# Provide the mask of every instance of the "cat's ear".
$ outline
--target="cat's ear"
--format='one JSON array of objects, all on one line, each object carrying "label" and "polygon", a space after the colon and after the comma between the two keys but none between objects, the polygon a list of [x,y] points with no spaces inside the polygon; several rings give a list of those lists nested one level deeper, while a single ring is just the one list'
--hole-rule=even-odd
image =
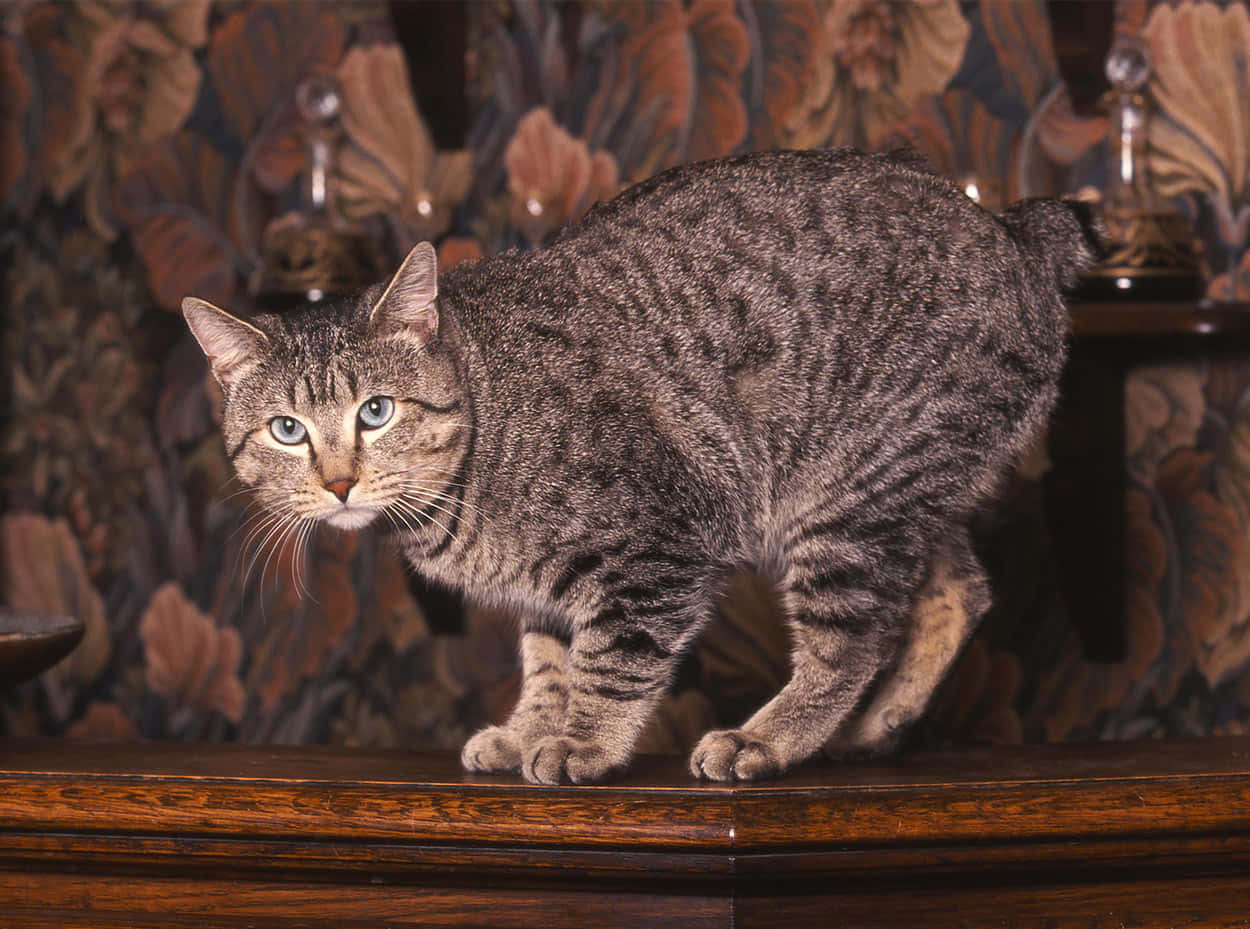
[{"label": "cat's ear", "polygon": [[201,299],[186,296],[181,305],[184,316],[192,332],[208,359],[213,373],[224,389],[235,383],[255,363],[268,340],[264,333],[252,325]]},{"label": "cat's ear", "polygon": [[403,262],[384,292],[371,311],[371,323],[376,334],[380,336],[399,335],[412,338],[423,344],[428,341],[437,333],[439,321],[437,305],[437,261],[434,247],[427,241],[415,246]]}]

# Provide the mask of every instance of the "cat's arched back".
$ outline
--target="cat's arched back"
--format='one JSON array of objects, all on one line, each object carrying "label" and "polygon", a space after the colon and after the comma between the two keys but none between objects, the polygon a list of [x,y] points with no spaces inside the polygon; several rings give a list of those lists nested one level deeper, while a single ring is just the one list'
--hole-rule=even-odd
[{"label": "cat's arched back", "polygon": [[993,216],[912,159],[841,152],[767,152],[673,169],[597,207],[540,251],[506,253],[439,274],[432,247],[418,245],[388,286],[338,304],[244,322],[194,299],[183,308],[226,391],[225,434],[236,469],[298,531],[320,519],[353,529],[371,523],[393,532],[417,570],[466,594],[521,610],[522,693],[511,720],[473,736],[462,757],[472,771],[517,771],[536,782],[594,781],[627,764],[640,731],[731,572],[750,565],[775,576],[794,629],[791,682],[738,729],[708,733],[692,754],[692,773],[718,780],[776,775],[828,744],[845,753],[887,750],[920,712],[989,599],[965,526],[1042,427],[1055,399],[1069,328],[1061,293],[1096,253],[1084,208],[1055,201],[1030,201]]}]

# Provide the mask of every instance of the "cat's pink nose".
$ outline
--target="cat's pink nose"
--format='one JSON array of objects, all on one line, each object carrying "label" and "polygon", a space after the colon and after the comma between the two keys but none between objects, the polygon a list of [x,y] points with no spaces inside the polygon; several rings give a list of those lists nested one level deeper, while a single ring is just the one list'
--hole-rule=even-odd
[{"label": "cat's pink nose", "polygon": [[341,501],[346,503],[351,488],[355,485],[356,481],[352,479],[340,479],[325,483],[325,488],[330,491]]}]

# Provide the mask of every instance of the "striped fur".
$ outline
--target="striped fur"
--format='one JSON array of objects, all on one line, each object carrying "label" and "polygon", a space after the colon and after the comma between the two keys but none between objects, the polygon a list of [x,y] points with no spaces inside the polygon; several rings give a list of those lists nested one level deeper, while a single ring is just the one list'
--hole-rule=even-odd
[{"label": "striped fur", "polygon": [[[1033,200],[992,216],[912,160],[841,151],[760,154],[673,169],[599,206],[541,251],[511,252],[436,274],[432,248],[419,246],[390,285],[348,302],[252,320],[257,334],[231,330],[213,308],[188,300],[187,317],[226,386],[225,435],[237,470],[272,506],[293,508],[298,518],[391,525],[415,568],[474,597],[521,610],[524,689],[511,720],[473,736],[462,755],[471,771],[518,771],[535,783],[596,781],[629,763],[634,743],[729,576],[748,565],[776,576],[794,630],[793,676],[787,686],[738,729],[709,733],[692,753],[693,774],[719,780],[776,775],[828,745],[837,753],[886,750],[918,715],[987,603],[984,578],[966,542],[966,521],[1042,427],[1055,399],[1069,325],[1060,293],[1095,256],[1088,222],[1077,207]],[[376,394],[397,398],[396,420],[381,437],[348,429],[355,409]],[[316,425],[317,440],[297,453],[265,439],[268,421],[282,414]],[[325,490],[336,476],[357,481],[346,503]]]}]

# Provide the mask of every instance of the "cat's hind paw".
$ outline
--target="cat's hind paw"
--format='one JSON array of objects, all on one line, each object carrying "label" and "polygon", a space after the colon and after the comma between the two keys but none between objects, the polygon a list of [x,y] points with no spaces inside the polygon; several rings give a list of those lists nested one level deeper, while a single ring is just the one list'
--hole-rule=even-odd
[{"label": "cat's hind paw", "polygon": [[467,771],[479,773],[515,773],[521,769],[521,752],[515,736],[511,731],[501,726],[489,726],[479,731],[469,738],[462,749],[461,758],[462,765]]},{"label": "cat's hind paw", "polygon": [[521,768],[523,776],[532,783],[554,785],[566,780],[575,784],[592,783],[603,779],[622,766],[613,760],[602,746],[595,742],[560,736],[549,736],[539,740],[526,751]]},{"label": "cat's hind paw", "polygon": [[858,762],[886,757],[896,754],[902,744],[916,713],[909,713],[898,707],[872,707],[867,713],[851,721],[849,725],[830,739],[821,749],[822,756],[832,760],[847,762]]},{"label": "cat's hind paw", "polygon": [[782,767],[767,743],[745,731],[746,730],[718,730],[706,733],[693,750],[690,762],[690,770],[695,777],[717,781],[746,780],[774,777],[781,773]]}]

